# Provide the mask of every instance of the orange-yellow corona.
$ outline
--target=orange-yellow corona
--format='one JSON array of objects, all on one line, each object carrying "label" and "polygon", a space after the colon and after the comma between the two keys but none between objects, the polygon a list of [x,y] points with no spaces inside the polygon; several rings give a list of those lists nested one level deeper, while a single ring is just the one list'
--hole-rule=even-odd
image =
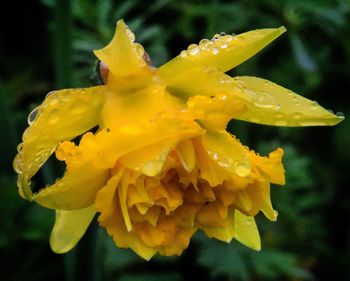
[{"label": "orange-yellow corona", "polygon": [[[214,36],[212,40],[202,39],[198,45],[193,44],[175,58],[158,68],[150,66],[142,46],[134,42],[134,36],[122,20],[117,23],[116,32],[113,39],[105,48],[95,51],[95,55],[109,70],[104,69],[105,85],[81,89],[68,89],[52,92],[29,117],[29,127],[25,130],[19,152],[14,161],[14,168],[19,175],[18,184],[20,196],[56,211],[56,220],[50,238],[51,248],[58,253],[67,252],[75,246],[97,212],[100,225],[105,228],[118,247],[130,248],[146,260],[158,253],[165,256],[180,255],[188,246],[192,235],[198,230],[204,231],[206,235],[229,243],[233,238],[255,250],[260,250],[260,238],[254,218],[260,211],[271,221],[276,221],[276,213],[270,201],[270,183],[283,185],[285,180],[282,162],[283,150],[279,147],[267,157],[259,156],[225,130],[229,120],[235,119],[268,125],[285,126],[305,126],[334,125],[341,121],[343,117],[335,115],[313,102],[269,81],[254,77],[230,77],[224,73],[248,59],[286,31],[284,27],[256,30],[233,36],[222,34]],[[65,176],[34,194],[30,187],[30,180],[54,151],[58,160],[66,162]],[[78,146],[70,141],[79,135],[83,135]],[[99,129],[94,133],[88,131],[97,125]]]}]

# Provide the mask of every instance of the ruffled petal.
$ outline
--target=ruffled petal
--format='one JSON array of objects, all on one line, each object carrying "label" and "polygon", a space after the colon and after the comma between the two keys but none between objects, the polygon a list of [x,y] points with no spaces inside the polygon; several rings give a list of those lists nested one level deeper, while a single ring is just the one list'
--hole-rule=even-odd
[{"label": "ruffled petal", "polygon": [[86,231],[92,220],[96,212],[94,205],[89,206],[89,207],[72,211],[68,211],[56,210],[56,218],[54,226],[51,233],[50,240],[51,249],[56,253],[65,253],[71,250],[79,241]]},{"label": "ruffled petal", "polygon": [[105,97],[105,86],[98,86],[84,89],[70,89],[57,91],[50,94],[38,108],[38,110],[29,117],[31,126],[23,133],[23,142],[22,147],[15,159],[14,164],[14,168],[20,175],[20,179],[18,183],[20,190],[20,194],[24,195],[22,189],[26,187],[25,194],[29,194],[30,190],[29,181],[35,174],[56,148],[60,141],[72,139],[90,129],[98,124],[100,113]]},{"label": "ruffled petal", "polygon": [[[94,137],[96,145],[99,149],[98,156],[95,160],[96,165],[106,168],[112,168],[119,157],[126,156],[130,153],[147,148],[147,146],[165,143],[168,144],[175,145],[183,140],[195,137],[201,135],[205,132],[196,122],[172,117],[174,118],[162,118],[153,120],[150,122],[144,122],[125,124],[120,124],[119,127],[109,131],[101,131]],[[161,150],[159,156],[161,158],[164,151]],[[155,171],[149,171],[152,173]]]},{"label": "ruffled petal", "polygon": [[289,90],[267,80],[259,78],[258,77],[234,77],[233,79],[240,88],[240,93],[246,100],[246,109],[235,118],[242,120],[261,124],[279,126],[316,126],[335,125],[343,120],[345,117],[335,115],[318,105],[317,103],[298,95]]},{"label": "ruffled petal", "polygon": [[107,46],[102,49],[94,51],[95,55],[103,62],[108,66],[108,68],[114,76],[123,77],[135,74],[141,69],[147,65],[143,58],[144,51],[141,45],[134,43],[135,37],[134,35],[126,25],[122,19],[117,22],[115,34],[111,42]]},{"label": "ruffled petal", "polygon": [[261,247],[261,242],[260,237],[255,221],[254,217],[244,215],[240,211],[236,210],[234,212],[234,238],[239,241],[239,242],[252,249],[258,251],[260,251]]},{"label": "ruffled petal", "polygon": [[207,43],[206,47],[201,50],[200,46],[195,47],[190,51],[184,52],[159,68],[158,72],[163,79],[170,80],[177,75],[193,68],[207,66],[214,67],[223,72],[225,72],[231,69],[245,61],[254,55],[286,31],[284,27],[279,28],[263,29],[251,31],[235,36],[226,36],[218,38],[211,43]]},{"label": "ruffled petal", "polygon": [[120,169],[118,173],[111,178],[105,186],[97,193],[95,204],[97,209],[101,214],[98,219],[101,225],[101,226],[105,227],[109,235],[112,236],[114,241],[118,247],[126,248],[130,248],[143,258],[148,260],[157,253],[157,247],[151,247],[147,245],[133,232],[128,232],[126,228],[123,216],[120,208],[118,192],[115,191],[122,175],[122,169]]},{"label": "ruffled petal", "polygon": [[269,154],[269,157],[262,157],[256,154],[252,151],[250,151],[250,159],[254,162],[254,166],[257,170],[256,173],[260,175],[262,180],[267,180],[272,183],[283,185],[285,184],[285,171],[283,166],[282,159],[284,153],[282,148],[279,148]]}]

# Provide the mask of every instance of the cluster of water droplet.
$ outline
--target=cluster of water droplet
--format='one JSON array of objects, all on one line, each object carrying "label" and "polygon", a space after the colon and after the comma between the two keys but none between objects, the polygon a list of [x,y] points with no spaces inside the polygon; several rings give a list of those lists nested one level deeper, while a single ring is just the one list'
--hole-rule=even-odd
[{"label": "cluster of water droplet", "polygon": [[181,57],[194,56],[204,52],[205,53],[210,53],[214,55],[216,55],[221,51],[228,48],[233,40],[235,39],[235,35],[229,35],[223,32],[219,34],[215,34],[211,40],[207,39],[203,39],[199,42],[198,46],[197,44],[193,44],[189,45],[188,49],[181,52],[180,55]]}]

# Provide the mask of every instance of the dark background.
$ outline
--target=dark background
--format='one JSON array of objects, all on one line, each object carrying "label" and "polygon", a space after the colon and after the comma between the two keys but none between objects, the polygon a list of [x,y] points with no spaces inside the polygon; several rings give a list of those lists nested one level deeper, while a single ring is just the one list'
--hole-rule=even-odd
[{"label": "dark background", "polygon": [[[154,1],[125,0],[121,1],[103,0],[93,1],[44,0],[40,1],[8,1],[1,7],[0,74],[0,256],[1,261],[0,280],[12,281],[27,280],[102,280],[145,281],[162,280],[350,280],[349,222],[350,110],[349,76],[350,72],[350,2],[346,0],[277,1],[273,0],[211,1],[160,0]],[[289,31],[259,54],[230,73],[234,75],[249,75],[262,77],[278,83],[335,111],[342,111],[347,119],[336,127],[304,128],[279,128],[232,121],[229,128],[244,143],[264,155],[278,146],[285,148],[284,162],[287,172],[287,186],[272,188],[272,197],[275,208],[279,211],[279,220],[273,224],[258,215],[258,223],[262,238],[262,251],[257,253],[234,242],[228,245],[197,235],[183,256],[168,258],[157,257],[148,262],[142,260],[130,251],[116,248],[103,229],[92,227],[77,249],[66,255],[55,255],[49,250],[48,239],[53,222],[53,212],[23,200],[17,195],[16,176],[12,169],[12,162],[30,111],[41,102],[49,91],[60,88],[89,86],[95,83],[94,71],[95,59],[92,50],[103,46],[112,38],[116,20],[124,19],[151,56],[155,66],[161,65],[190,44],[223,31],[236,34],[253,29],[285,25]],[[53,181],[59,175],[57,166],[53,164],[45,167],[34,181],[38,187]]]}]

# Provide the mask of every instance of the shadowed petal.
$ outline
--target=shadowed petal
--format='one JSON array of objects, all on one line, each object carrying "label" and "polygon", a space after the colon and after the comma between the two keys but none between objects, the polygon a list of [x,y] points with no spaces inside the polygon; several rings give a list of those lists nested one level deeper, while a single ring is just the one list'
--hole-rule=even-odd
[{"label": "shadowed petal", "polygon": [[94,205],[85,208],[72,211],[67,211],[57,210],[55,223],[51,233],[50,240],[50,245],[52,249],[55,253],[65,253],[71,250],[79,241],[86,231],[92,220],[96,212]]},{"label": "shadowed petal", "polygon": [[261,242],[260,237],[255,221],[254,217],[248,216],[247,216],[243,214],[237,210],[235,210],[234,215],[234,238],[246,246],[250,248],[255,250],[260,251],[261,247]]},{"label": "shadowed petal", "polygon": [[62,179],[58,180],[55,184],[45,188],[33,195],[33,200],[43,206],[50,208],[64,210],[73,210],[88,207],[94,202],[95,196],[99,189],[104,186],[109,176],[109,172],[106,170],[96,168],[92,163],[88,162],[73,170],[68,170]]}]

